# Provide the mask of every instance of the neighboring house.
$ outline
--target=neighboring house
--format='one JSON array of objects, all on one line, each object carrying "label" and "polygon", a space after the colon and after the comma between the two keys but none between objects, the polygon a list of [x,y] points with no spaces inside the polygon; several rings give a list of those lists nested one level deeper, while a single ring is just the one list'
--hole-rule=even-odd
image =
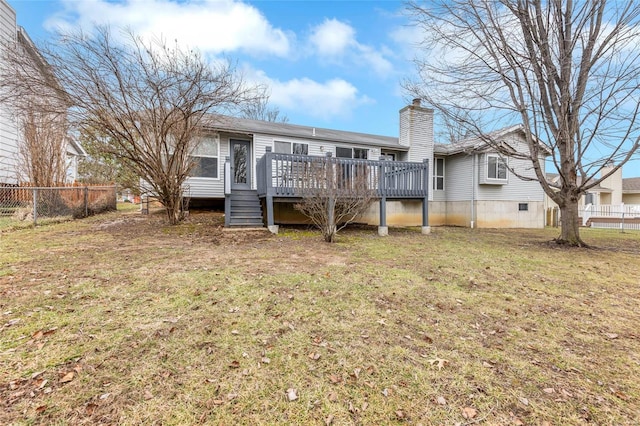
[{"label": "neighboring house", "polygon": [[78,167],[79,159],[87,155],[81,145],[74,140],[68,137],[66,148],[66,183],[71,184],[76,182],[78,178]]},{"label": "neighboring house", "polygon": [[[640,177],[628,178],[622,178],[622,168],[620,168],[611,175],[595,186],[589,189],[587,193],[582,195],[579,201],[579,213],[582,225],[606,228],[617,228],[626,220],[626,226],[640,229]],[[547,210],[547,224],[556,226],[560,221],[558,205],[546,195],[545,206]],[[558,181],[559,175],[548,173],[547,178],[552,184]],[[607,174],[612,167],[604,167],[600,173]],[[580,176],[577,184],[581,183]]]},{"label": "neighboring house", "polygon": [[622,200],[625,204],[629,204],[640,205],[640,177],[636,177],[632,178],[626,178],[622,179]]},{"label": "neighboring house", "polygon": [[[19,142],[18,135],[19,132],[16,118],[12,115],[7,105],[0,104],[0,186],[7,185],[17,185],[17,172],[16,174]],[[16,17],[16,13],[5,0],[0,0],[0,50],[6,40],[15,40],[17,32]]]},{"label": "neighboring house", "polygon": [[[9,105],[0,105],[0,186],[20,184],[19,177],[20,145],[24,139],[18,117],[11,112]],[[34,44],[24,29],[16,24],[16,13],[5,0],[0,0],[0,49],[7,43],[17,41],[27,55],[35,61],[39,68],[46,71],[47,66]],[[78,157],[86,155],[81,146],[67,137],[62,161],[65,161],[65,170],[64,183],[73,183],[77,178]]]},{"label": "neighboring house", "polygon": [[[194,153],[196,166],[185,184],[185,196],[198,201],[226,198],[227,225],[261,225],[265,214],[267,225],[299,223],[304,219],[292,207],[299,200],[305,177],[304,173],[315,159],[330,156],[337,170],[361,167],[376,188],[379,200],[358,221],[384,226],[391,225],[427,226],[431,224],[477,227],[544,227],[544,194],[537,181],[522,180],[511,173],[509,168],[524,176],[535,177],[530,163],[510,157],[501,157],[487,145],[476,140],[469,140],[450,145],[433,143],[433,110],[421,106],[418,99],[400,111],[400,131],[399,138],[229,117],[212,117],[206,126],[207,134]],[[491,135],[515,151],[526,152],[522,130],[517,126],[495,132]]]}]

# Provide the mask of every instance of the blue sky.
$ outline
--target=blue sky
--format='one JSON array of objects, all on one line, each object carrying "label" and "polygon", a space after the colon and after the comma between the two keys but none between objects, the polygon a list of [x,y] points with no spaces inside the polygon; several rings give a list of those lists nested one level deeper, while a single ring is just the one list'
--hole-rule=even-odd
[{"label": "blue sky", "polygon": [[95,23],[130,26],[137,33],[161,34],[169,40],[175,39],[190,46],[195,46],[212,58],[223,55],[237,62],[247,79],[259,81],[268,85],[271,92],[270,103],[288,117],[290,123],[393,136],[398,135],[398,111],[405,105],[406,99],[400,87],[400,80],[412,72],[410,41],[412,35],[400,1],[285,1],[131,0],[117,1],[95,0],[8,0],[16,11],[18,22],[36,42],[46,39],[55,28],[69,25],[87,28]]},{"label": "blue sky", "polygon": [[[67,26],[89,28],[97,23],[131,27],[136,33],[165,37],[199,49],[211,58],[223,56],[235,60],[247,79],[266,84],[271,90],[270,103],[289,119],[289,123],[392,136],[398,136],[398,112],[408,101],[409,96],[400,88],[400,81],[414,74],[415,45],[420,39],[419,31],[410,26],[401,1],[348,0],[344,1],[306,1],[171,0],[8,0],[17,13],[18,24],[24,27],[34,41],[39,42],[47,39],[55,29]],[[640,176],[640,159],[625,165],[624,177]]]}]

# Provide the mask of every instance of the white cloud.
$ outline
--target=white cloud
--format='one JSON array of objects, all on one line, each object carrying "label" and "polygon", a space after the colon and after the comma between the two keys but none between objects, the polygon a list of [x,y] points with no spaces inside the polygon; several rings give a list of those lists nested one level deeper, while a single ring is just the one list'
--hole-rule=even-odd
[{"label": "white cloud", "polygon": [[126,0],[119,2],[113,2],[106,0],[64,0],[65,11],[51,18],[47,23],[48,28],[66,28],[80,26],[85,29],[91,28],[96,24],[129,27],[136,33],[145,36],[163,37],[168,40],[176,39],[181,44],[196,47],[206,53],[215,54],[242,51],[251,54],[268,54],[283,57],[289,54],[291,49],[292,35],[271,25],[258,9],[250,5],[232,0],[193,0],[182,2],[171,0]]},{"label": "white cloud", "polygon": [[354,85],[342,79],[336,78],[322,82],[318,82],[308,78],[298,78],[286,81],[281,81],[269,78],[263,71],[254,71],[252,78],[268,86],[270,91],[269,103],[280,108],[286,114],[286,110],[294,110],[317,119],[327,120],[335,118],[342,118],[351,116],[356,107],[373,102],[368,97],[359,95],[358,90]]},{"label": "white cloud", "polygon": [[347,66],[355,66],[373,69],[376,74],[383,75],[389,75],[393,70],[393,66],[390,61],[386,59],[384,53],[368,45],[362,44],[357,41],[355,29],[351,26],[335,19],[326,19],[323,23],[313,28],[309,40],[312,47],[313,51],[331,63],[337,64],[341,63]]},{"label": "white cloud", "polygon": [[357,45],[355,38],[355,30],[350,26],[335,19],[328,19],[314,28],[310,37],[310,42],[319,54],[325,56],[340,56],[346,53],[347,49]]}]

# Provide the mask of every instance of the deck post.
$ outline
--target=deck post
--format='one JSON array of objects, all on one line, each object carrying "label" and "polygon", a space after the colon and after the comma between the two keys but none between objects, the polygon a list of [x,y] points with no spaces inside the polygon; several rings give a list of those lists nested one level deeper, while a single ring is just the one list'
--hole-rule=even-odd
[{"label": "deck post", "polygon": [[225,204],[225,227],[230,227],[231,209],[231,184],[230,161],[230,157],[226,155],[224,166],[224,182]]},{"label": "deck post", "polygon": [[422,201],[422,228],[421,232],[425,235],[430,234],[431,230],[429,225],[428,214],[428,209],[429,177],[429,172],[428,159],[424,159],[425,168],[423,170],[423,185],[425,195]]},{"label": "deck post", "polygon": [[386,197],[382,196],[380,200],[380,223],[378,229],[378,235],[381,236],[387,236],[388,234],[388,229],[386,221]]},{"label": "deck post", "polygon": [[265,203],[267,212],[267,227],[270,232],[274,234],[278,234],[279,226],[274,224],[274,215],[273,200],[273,196],[268,194],[265,199]]}]

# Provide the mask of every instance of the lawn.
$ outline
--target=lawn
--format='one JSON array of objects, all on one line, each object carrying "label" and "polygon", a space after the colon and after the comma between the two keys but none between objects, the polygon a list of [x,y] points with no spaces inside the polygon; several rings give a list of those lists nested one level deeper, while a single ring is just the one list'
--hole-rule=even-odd
[{"label": "lawn", "polygon": [[593,249],[563,249],[550,242],[558,230],[477,230],[437,227],[427,237],[412,229],[392,229],[388,237],[379,238],[374,229],[351,229],[339,234],[337,244],[326,244],[315,230],[283,228],[278,236],[260,232],[224,232],[220,214],[193,214],[181,226],[166,227],[163,215],[123,211],[76,221],[0,232],[0,424],[163,424],[273,424],[572,425],[576,424],[629,425],[640,424],[640,234],[584,229],[583,236]]}]

